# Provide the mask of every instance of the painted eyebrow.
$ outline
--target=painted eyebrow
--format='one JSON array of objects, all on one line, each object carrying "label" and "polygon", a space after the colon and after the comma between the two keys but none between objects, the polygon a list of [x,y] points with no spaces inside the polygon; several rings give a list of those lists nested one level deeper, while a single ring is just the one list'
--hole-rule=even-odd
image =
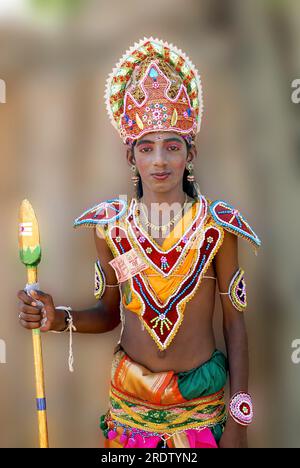
[{"label": "painted eyebrow", "polygon": [[180,139],[175,137],[172,137],[170,138],[165,139],[162,141],[166,142],[177,141],[175,142],[183,143],[181,139],[180,141]]},{"label": "painted eyebrow", "polygon": [[151,140],[142,139],[144,140],[140,140],[139,143],[138,141],[136,145],[137,147],[141,145],[142,144],[146,144],[144,143],[150,144],[148,143],[152,144],[156,143],[155,142]]},{"label": "painted eyebrow", "polygon": [[[153,144],[156,142],[152,140],[148,140],[144,139],[142,140],[140,140],[136,145],[137,147],[143,144]],[[170,142],[175,141],[181,143],[183,143],[180,139],[175,137],[170,137],[172,138],[168,138],[161,140],[164,142]]]}]

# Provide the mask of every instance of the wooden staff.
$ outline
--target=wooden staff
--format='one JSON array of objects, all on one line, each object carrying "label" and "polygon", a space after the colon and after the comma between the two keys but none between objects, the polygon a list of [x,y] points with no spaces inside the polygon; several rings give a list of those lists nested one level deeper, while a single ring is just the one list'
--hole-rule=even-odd
[{"label": "wooden staff", "polygon": [[[19,214],[19,249],[20,259],[27,269],[27,284],[32,285],[38,282],[37,267],[41,259],[41,252],[38,223],[33,209],[29,201],[25,198],[21,204]],[[44,375],[43,368],[42,347],[40,329],[38,328],[32,330],[33,347],[34,355],[35,382],[36,386],[36,400],[38,420],[39,440],[40,448],[48,448],[48,435],[47,424],[46,401],[44,385]]]}]

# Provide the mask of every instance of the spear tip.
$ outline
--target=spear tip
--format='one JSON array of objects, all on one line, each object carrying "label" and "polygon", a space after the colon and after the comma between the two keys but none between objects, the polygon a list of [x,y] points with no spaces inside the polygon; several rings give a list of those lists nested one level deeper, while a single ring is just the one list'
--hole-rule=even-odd
[{"label": "spear tip", "polygon": [[32,265],[36,265],[40,261],[41,255],[41,251],[39,233],[39,228],[36,216],[32,206],[28,199],[24,198],[21,203],[19,213],[19,248],[20,256],[22,263],[28,266]]}]

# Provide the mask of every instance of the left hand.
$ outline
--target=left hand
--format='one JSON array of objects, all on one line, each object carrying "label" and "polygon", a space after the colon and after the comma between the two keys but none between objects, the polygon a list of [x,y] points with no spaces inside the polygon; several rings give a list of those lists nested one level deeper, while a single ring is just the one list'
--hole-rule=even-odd
[{"label": "left hand", "polygon": [[237,423],[228,415],[228,419],[226,423],[224,431],[221,438],[219,442],[219,448],[248,448],[247,433],[247,427],[241,425]]}]

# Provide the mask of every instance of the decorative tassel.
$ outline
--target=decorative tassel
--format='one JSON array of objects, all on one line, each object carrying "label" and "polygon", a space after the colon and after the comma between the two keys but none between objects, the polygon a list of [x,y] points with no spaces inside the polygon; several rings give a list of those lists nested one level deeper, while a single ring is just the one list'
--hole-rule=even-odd
[{"label": "decorative tassel", "polygon": [[115,430],[109,430],[108,433],[108,439],[111,440],[115,439],[117,436],[117,431]]},{"label": "decorative tassel", "polygon": [[126,448],[134,448],[136,445],[136,440],[134,438],[130,437],[126,446]]},{"label": "decorative tassel", "polygon": [[123,434],[123,435],[120,436],[120,443],[124,446],[125,446],[128,440],[128,437],[127,436]]},{"label": "decorative tassel", "polygon": [[128,440],[128,437],[126,433],[126,429],[124,427],[123,433],[120,437],[120,442],[124,447],[127,442]]},{"label": "decorative tassel", "polygon": [[104,414],[105,415],[101,415],[100,419],[99,426],[103,431],[106,429],[107,429],[107,424],[105,418],[106,415]]}]

